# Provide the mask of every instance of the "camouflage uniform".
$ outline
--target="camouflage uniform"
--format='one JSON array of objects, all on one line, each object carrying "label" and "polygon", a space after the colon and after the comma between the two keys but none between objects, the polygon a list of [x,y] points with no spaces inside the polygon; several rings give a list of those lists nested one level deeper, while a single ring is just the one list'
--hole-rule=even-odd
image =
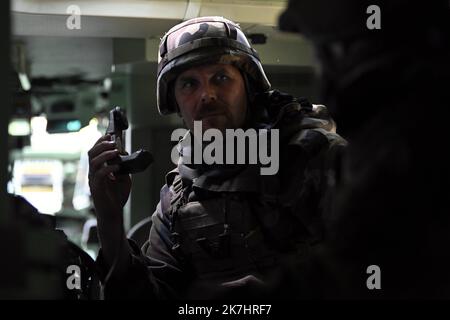
[{"label": "camouflage uniform", "polygon": [[[245,81],[249,104],[245,127],[252,128],[280,129],[280,169],[276,175],[261,176],[258,165],[187,165],[183,163],[183,155],[177,168],[166,175],[166,183],[161,190],[159,203],[153,217],[149,239],[141,251],[134,243],[128,271],[119,277],[112,277],[105,287],[106,297],[202,298],[247,297],[260,297],[270,294],[279,297],[296,297],[300,279],[297,267],[301,261],[307,260],[309,250],[323,239],[322,213],[327,207],[329,185],[334,181],[333,171],[335,159],[346,142],[335,132],[335,126],[324,106],[313,106],[305,99],[297,99],[275,90],[270,91],[270,84],[263,70],[257,54],[236,24],[219,17],[206,17],[187,21],[171,29],[161,41],[157,93],[158,107],[161,114],[175,113],[178,108],[173,97],[173,82],[182,70],[196,65],[208,63],[223,63],[235,65],[241,72]],[[252,276],[260,280],[233,286],[223,285],[246,276]]]},{"label": "camouflage uniform", "polygon": [[[271,294],[280,298],[297,296],[295,280],[300,276],[296,266],[303,260],[308,259],[309,248],[320,242],[323,237],[322,213],[327,206],[329,185],[333,180],[333,168],[335,159],[345,145],[345,141],[335,133],[335,126],[323,106],[312,106],[305,100],[300,101],[277,91],[271,91],[257,98],[258,102],[266,104],[266,108],[275,113],[269,119],[278,119],[263,126],[280,129],[280,169],[277,175],[269,176],[260,175],[258,166],[218,167],[188,167],[181,162],[176,169],[167,174],[166,183],[161,190],[160,201],[152,218],[152,227],[148,241],[141,250],[133,243],[134,250],[129,270],[118,279],[112,279],[105,290],[107,297],[205,298],[244,297],[260,297]],[[221,284],[241,278],[247,275],[252,275],[266,283],[255,288],[250,285],[225,289]]]}]

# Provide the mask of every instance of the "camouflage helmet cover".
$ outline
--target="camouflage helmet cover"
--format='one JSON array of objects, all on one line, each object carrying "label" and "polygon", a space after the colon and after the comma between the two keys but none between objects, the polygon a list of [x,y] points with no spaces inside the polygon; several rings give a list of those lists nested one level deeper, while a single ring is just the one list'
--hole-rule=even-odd
[{"label": "camouflage helmet cover", "polygon": [[250,45],[244,34],[238,25],[231,21],[221,17],[202,17],[188,20],[171,28],[161,40],[159,49],[157,83],[157,103],[160,114],[165,115],[176,112],[177,108],[174,97],[170,97],[170,87],[180,72],[194,66],[209,63],[215,63],[232,64],[246,74],[257,92],[270,90],[270,84],[264,72],[257,53]]}]

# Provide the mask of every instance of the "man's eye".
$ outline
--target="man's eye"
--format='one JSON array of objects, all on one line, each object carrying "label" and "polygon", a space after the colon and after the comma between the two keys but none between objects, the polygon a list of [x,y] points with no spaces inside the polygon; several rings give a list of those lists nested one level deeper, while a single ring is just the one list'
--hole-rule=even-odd
[{"label": "man's eye", "polygon": [[226,75],[224,74],[220,74],[216,76],[216,79],[219,81],[224,82],[222,81],[226,81],[230,78]]},{"label": "man's eye", "polygon": [[183,82],[182,82],[181,86],[183,89],[187,88],[185,89],[192,88],[194,85],[194,81],[185,81]]}]

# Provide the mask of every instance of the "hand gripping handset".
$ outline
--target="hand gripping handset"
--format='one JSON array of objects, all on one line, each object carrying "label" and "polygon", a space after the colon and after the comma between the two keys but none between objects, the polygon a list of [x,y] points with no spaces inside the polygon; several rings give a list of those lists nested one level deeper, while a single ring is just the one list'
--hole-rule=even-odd
[{"label": "hand gripping handset", "polygon": [[142,172],[153,162],[153,158],[150,152],[141,149],[129,155],[124,155],[125,151],[125,131],[128,127],[128,121],[125,114],[120,107],[116,107],[110,111],[109,118],[109,124],[106,133],[111,135],[114,142],[115,142],[120,153],[119,157],[108,162],[109,165],[119,164],[120,167],[116,174],[132,174]]}]

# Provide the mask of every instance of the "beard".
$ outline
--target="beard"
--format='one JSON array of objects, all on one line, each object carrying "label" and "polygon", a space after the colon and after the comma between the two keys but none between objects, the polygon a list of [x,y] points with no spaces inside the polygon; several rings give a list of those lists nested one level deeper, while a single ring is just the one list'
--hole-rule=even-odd
[{"label": "beard", "polygon": [[225,132],[226,129],[234,129],[236,126],[232,116],[227,105],[221,102],[217,101],[212,103],[204,104],[199,108],[199,112],[194,116],[194,121],[202,121],[202,127],[203,131],[213,128],[220,130],[221,132]]}]

